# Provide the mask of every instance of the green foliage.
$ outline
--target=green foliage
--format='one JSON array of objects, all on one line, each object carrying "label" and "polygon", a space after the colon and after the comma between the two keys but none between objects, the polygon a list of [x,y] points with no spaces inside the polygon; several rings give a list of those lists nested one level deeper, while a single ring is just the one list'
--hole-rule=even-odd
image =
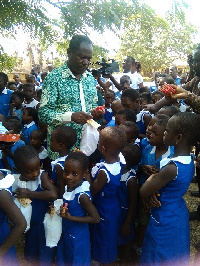
[{"label": "green foliage", "polygon": [[192,41],[197,31],[196,27],[186,22],[183,10],[179,7],[177,17],[174,9],[173,13],[168,12],[166,18],[162,18],[157,15],[154,10],[147,5],[143,4],[125,21],[125,31],[121,39],[121,46],[118,55],[119,60],[128,55],[132,56],[142,63],[142,71],[150,74],[154,70],[161,70],[167,67],[177,58],[185,58],[188,53],[191,53],[193,46]]},{"label": "green foliage", "polygon": [[4,51],[2,47],[0,45],[0,72],[12,72],[13,69],[16,64],[17,64],[18,60],[17,56],[9,56],[8,54],[4,53]]},{"label": "green foliage", "polygon": [[26,31],[30,32],[32,38],[39,37],[41,41],[43,46],[53,42],[55,33],[51,28],[52,22],[45,14],[46,10],[43,8],[41,0],[34,1],[30,0],[2,0],[0,3],[0,33],[4,34],[9,32],[12,34],[17,34],[17,27],[21,26]]},{"label": "green foliage", "polygon": [[64,62],[64,60],[61,60],[61,59],[57,57],[58,58],[54,58],[53,63],[53,64],[55,68],[61,66]]},{"label": "green foliage", "polygon": [[57,3],[47,0],[48,3],[53,5],[60,9],[61,14],[61,23],[65,31],[65,39],[76,33],[88,34],[88,28],[91,28],[95,31],[102,33],[104,32],[106,28],[116,32],[120,29],[124,19],[132,13],[132,9],[137,7],[138,1],[136,0],[133,1],[115,0],[110,1],[106,0],[81,0],[62,2]]}]

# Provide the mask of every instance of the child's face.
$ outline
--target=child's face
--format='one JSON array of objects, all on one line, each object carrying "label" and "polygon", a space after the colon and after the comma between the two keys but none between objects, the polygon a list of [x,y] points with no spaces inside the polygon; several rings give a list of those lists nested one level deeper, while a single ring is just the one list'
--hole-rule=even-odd
[{"label": "child's face", "polygon": [[118,127],[118,126],[126,121],[126,116],[122,114],[117,114],[115,117],[115,126]]},{"label": "child's face", "polygon": [[139,106],[139,98],[135,100],[137,101],[132,101],[130,98],[126,97],[122,97],[121,100],[121,102],[124,108],[126,109],[130,109],[134,111],[138,111],[137,110]]},{"label": "child's face", "polygon": [[21,108],[22,106],[22,101],[19,97],[15,96],[11,96],[11,103],[13,103],[16,108]]},{"label": "child's face", "polygon": [[13,85],[10,85],[10,90],[17,91],[17,86],[15,84],[11,84]]},{"label": "child's face", "polygon": [[140,110],[143,110],[148,103],[147,100],[141,97],[140,100]]},{"label": "child's face", "polygon": [[161,77],[159,77],[158,80],[158,86],[161,87],[164,85],[165,79]]},{"label": "child's face", "polygon": [[23,109],[21,118],[22,120],[22,122],[26,122],[30,120],[31,118],[32,117],[28,115],[28,110],[24,109]]},{"label": "child's face", "polygon": [[66,160],[64,165],[64,169],[63,176],[65,187],[66,185],[70,188],[73,188],[78,185],[78,184],[82,182],[85,172],[84,173],[83,168],[81,164],[78,160]]},{"label": "child's face", "polygon": [[163,140],[165,129],[164,127],[159,125],[155,123],[152,127],[152,131],[150,137],[150,144],[153,146],[159,146],[163,145],[164,141],[163,143]]},{"label": "child's face", "polygon": [[156,122],[157,120],[155,116],[154,118],[152,118],[147,127],[146,131],[146,135],[149,140],[150,138],[150,136],[152,132],[152,127]]},{"label": "child's face", "polygon": [[164,137],[163,140],[166,145],[171,146],[175,146],[176,142],[175,141],[175,137],[176,135],[174,131],[174,119],[173,117],[168,121],[168,125],[167,123],[166,129],[164,133]]},{"label": "child's face", "polygon": [[56,130],[54,130],[51,135],[50,142],[50,147],[51,151],[56,152],[58,152],[60,147],[60,143],[56,140]]},{"label": "child's face", "polygon": [[120,84],[122,88],[122,90],[129,89],[131,84],[131,82],[128,78],[123,84]]},{"label": "child's face", "polygon": [[29,100],[33,98],[35,93],[34,89],[32,87],[28,88],[30,87],[23,89],[23,91],[25,99]]},{"label": "child's face", "polygon": [[42,144],[42,142],[41,138],[40,138],[38,133],[34,131],[32,131],[30,137],[30,145],[34,147],[36,150],[40,148]]},{"label": "child's face", "polygon": [[112,93],[106,93],[106,95],[104,97],[106,105],[112,106],[111,105],[115,98],[115,95]]},{"label": "child's face", "polygon": [[20,169],[18,166],[18,170],[21,175],[21,176],[29,181],[35,181],[38,177],[40,173],[40,161],[39,156],[34,158],[33,158],[30,160],[24,161],[22,165],[21,163]]}]

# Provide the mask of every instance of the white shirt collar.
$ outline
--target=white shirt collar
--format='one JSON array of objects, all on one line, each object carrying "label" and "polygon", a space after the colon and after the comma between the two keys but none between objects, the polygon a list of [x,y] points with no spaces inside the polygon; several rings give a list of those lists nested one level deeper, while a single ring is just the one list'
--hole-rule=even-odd
[{"label": "white shirt collar", "polygon": [[3,94],[7,94],[7,89],[5,87],[2,92]]},{"label": "white shirt collar", "polygon": [[32,122],[28,124],[24,124],[24,127],[29,128],[36,123],[33,121]]}]

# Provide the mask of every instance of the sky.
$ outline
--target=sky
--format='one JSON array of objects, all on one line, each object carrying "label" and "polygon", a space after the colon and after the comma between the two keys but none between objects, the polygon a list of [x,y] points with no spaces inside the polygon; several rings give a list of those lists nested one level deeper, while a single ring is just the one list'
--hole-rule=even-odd
[{"label": "sky", "polygon": [[[94,44],[97,44],[109,50],[111,56],[116,53],[120,46],[120,41],[118,37],[112,32],[107,30],[101,37],[97,32],[91,32],[90,37]],[[19,29],[16,38],[16,42],[12,39],[7,39],[1,40],[1,44],[2,44],[6,53],[11,54],[16,50],[17,50],[19,56],[23,57],[26,53],[27,42],[32,41],[29,37],[25,35],[21,29]],[[197,38],[200,40],[200,21],[199,17],[200,11],[200,1],[196,0],[184,0],[192,7],[188,11],[186,15],[188,21],[195,25],[199,27],[199,33]],[[162,16],[167,10],[171,7],[174,0],[139,0],[143,3],[145,3],[153,8],[156,12]],[[46,8],[49,14],[50,13],[52,18],[58,18],[59,16],[58,10],[57,10],[51,5],[47,4]],[[55,47],[51,47],[51,51],[56,57],[56,51]],[[55,3],[58,0],[54,0]]]}]

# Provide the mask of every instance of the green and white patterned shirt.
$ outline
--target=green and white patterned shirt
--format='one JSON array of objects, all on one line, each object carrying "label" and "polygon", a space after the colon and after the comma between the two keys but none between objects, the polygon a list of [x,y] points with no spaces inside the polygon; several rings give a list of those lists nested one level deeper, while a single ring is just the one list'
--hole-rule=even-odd
[{"label": "green and white patterned shirt", "polygon": [[[84,72],[79,79],[76,78],[68,67],[66,62],[62,66],[55,69],[46,76],[48,77],[45,78],[42,90],[42,95],[40,103],[39,114],[39,118],[42,123],[48,124],[48,152],[49,150],[49,144],[50,136],[51,132],[55,129],[55,127],[62,124],[66,124],[73,127],[77,133],[77,140],[76,146],[79,147],[82,129],[82,125],[71,122],[71,114],[74,112],[84,111],[88,113],[94,108],[97,107],[98,98],[95,84],[95,80],[91,73],[87,71]],[[50,154],[49,154],[52,159],[56,158]]]}]

